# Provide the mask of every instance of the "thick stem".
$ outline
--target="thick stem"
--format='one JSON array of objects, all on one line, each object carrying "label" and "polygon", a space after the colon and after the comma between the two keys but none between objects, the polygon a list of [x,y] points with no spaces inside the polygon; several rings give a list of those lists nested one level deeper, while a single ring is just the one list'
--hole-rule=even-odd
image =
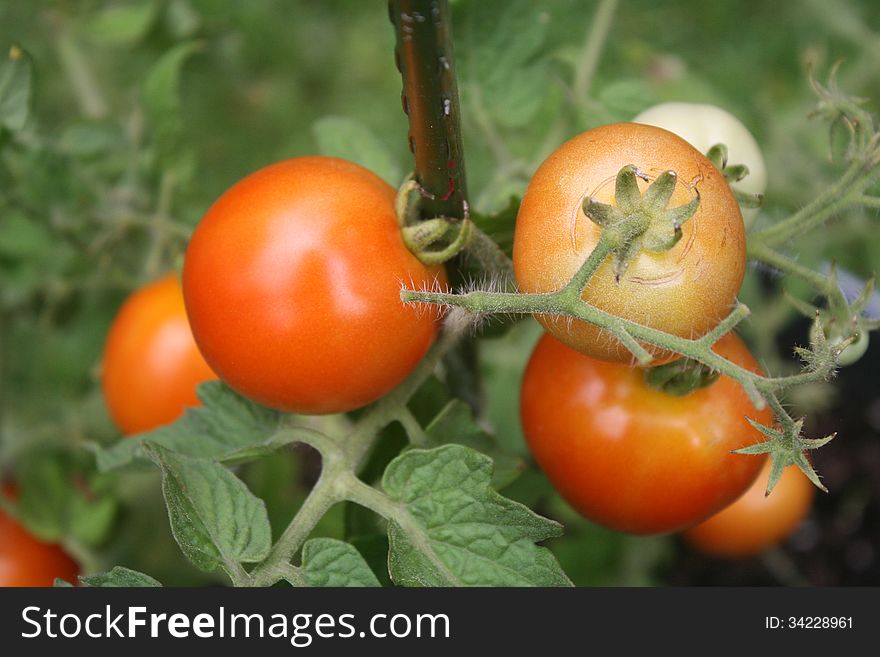
[{"label": "thick stem", "polygon": [[345,471],[338,462],[326,462],[322,464],[321,476],[291,522],[275,544],[267,557],[250,575],[248,583],[252,586],[268,586],[278,581],[290,561],[314,529],[320,520],[332,506],[344,498],[339,489],[339,482]]},{"label": "thick stem", "polygon": [[410,124],[410,146],[415,158],[415,176],[425,194],[421,213],[426,217],[442,216],[460,218],[466,217],[466,191],[458,91],[454,67],[450,15],[447,0],[389,0],[389,12],[397,37],[395,59],[403,80],[402,102]]}]

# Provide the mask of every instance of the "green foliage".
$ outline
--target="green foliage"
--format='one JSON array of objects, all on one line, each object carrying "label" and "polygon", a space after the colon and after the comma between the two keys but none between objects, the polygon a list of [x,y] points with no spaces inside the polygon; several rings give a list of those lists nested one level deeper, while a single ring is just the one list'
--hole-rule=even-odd
[{"label": "green foliage", "polygon": [[324,538],[326,539],[313,539],[305,543],[303,547],[302,567],[303,575],[310,586],[337,587],[360,587],[379,586],[379,582],[363,558],[351,544],[339,540]]},{"label": "green foliage", "polygon": [[328,116],[320,119],[313,124],[312,129],[320,154],[343,158],[357,163],[372,171],[394,186],[399,185],[402,179],[401,171],[388,149],[364,124],[346,117]]},{"label": "green foliage", "polygon": [[383,477],[383,487],[390,497],[404,506],[406,515],[389,521],[389,567],[393,581],[399,585],[469,586],[566,586],[569,581],[550,552],[534,543],[559,535],[562,529],[557,523],[541,517],[522,505],[500,496],[490,486],[493,461],[480,453],[462,446],[451,445],[431,450],[414,450],[407,452],[390,464]]},{"label": "green foliage", "polygon": [[271,543],[271,532],[264,502],[255,497],[239,479],[221,465],[204,459],[196,459],[175,453],[157,445],[148,445],[147,453],[161,469],[163,477],[162,484],[173,534],[181,549],[196,566],[208,572],[222,566],[229,570],[232,564],[258,562],[267,556]]},{"label": "green foliage", "polygon": [[146,443],[163,447],[184,455],[220,459],[225,458],[236,459],[244,456],[239,450],[251,448],[272,437],[279,428],[281,414],[242,397],[217,380],[200,384],[198,394],[205,406],[188,410],[183,417],[176,422],[114,444],[107,448],[95,446],[98,465],[104,471],[129,465],[134,459],[146,459]]},{"label": "green foliage", "polygon": [[88,587],[121,587],[125,588],[136,587],[160,587],[161,583],[148,575],[120,566],[116,566],[110,572],[80,577],[80,583]]}]

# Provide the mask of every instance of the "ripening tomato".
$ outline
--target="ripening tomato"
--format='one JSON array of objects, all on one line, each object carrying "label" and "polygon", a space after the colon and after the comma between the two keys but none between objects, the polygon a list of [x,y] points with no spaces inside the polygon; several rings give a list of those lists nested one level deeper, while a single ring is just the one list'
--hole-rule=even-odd
[{"label": "ripening tomato", "polygon": [[[774,419],[769,409],[756,410],[737,382],[724,375],[708,386],[678,397],[651,388],[645,383],[643,370],[591,358],[575,351],[547,334],[538,343],[525,370],[520,403],[522,424],[530,451],[553,485],[576,510],[593,521],[619,531],[640,534],[673,532],[697,523],[734,501],[755,479],[767,457],[734,454],[730,451],[764,440],[761,434],[747,422],[746,415],[768,426]],[[739,338],[729,333],[714,346],[716,353],[749,370],[759,372],[757,364]]]},{"label": "ripening tomato", "polygon": [[186,253],[183,282],[187,310],[196,340],[210,365],[228,385],[258,402],[281,410],[312,414],[348,411],[373,402],[399,384],[424,356],[438,332],[437,312],[404,305],[398,296],[402,285],[427,289],[446,282],[442,267],[427,267],[408,251],[401,237],[394,206],[395,190],[373,173],[353,163],[332,157],[298,157],[265,167],[235,184],[209,209],[195,231]]},{"label": "ripening tomato", "polygon": [[[79,567],[60,546],[43,542],[32,535],[18,522],[0,509],[0,587],[48,587],[53,585],[55,579],[60,578],[75,584],[79,571]],[[10,498],[14,495],[11,487],[4,486],[3,495]]]},{"label": "ripening tomato", "polygon": [[[622,167],[633,164],[649,181],[639,181],[642,190],[665,170],[677,173],[677,184],[667,207],[675,207],[689,203],[699,191],[700,204],[695,214],[682,226],[683,236],[673,248],[660,252],[641,250],[617,282],[610,256],[595,272],[581,296],[586,302],[624,319],[687,338],[704,335],[728,314],[742,284],[746,261],[744,225],[737,201],[723,177],[707,158],[681,138],[661,128],[631,123],[606,125],[585,132],[564,143],[539,167],[529,184],[517,216],[513,254],[516,279],[522,292],[553,292],[563,287],[575,274],[599,240],[601,228],[586,216],[581,205],[588,196],[606,204],[614,204],[615,178]],[[539,320],[552,335],[581,353],[606,360],[631,363],[633,356],[617,339],[593,325],[563,317],[538,316]],[[648,348],[660,360],[671,357],[660,350]]]},{"label": "ripening tomato", "polygon": [[[709,149],[718,144],[724,144],[728,150],[728,162],[733,165],[746,165],[750,173],[742,179],[732,184],[733,188],[748,194],[763,194],[767,186],[767,169],[760,149],[755,139],[742,122],[726,110],[712,104],[681,102],[665,102],[646,109],[634,118],[633,122],[661,127],[680,136],[702,153],[706,153]],[[746,208],[742,213],[748,221],[758,213],[758,208]]]},{"label": "ripening tomato", "polygon": [[173,421],[179,417],[187,407],[200,405],[196,392],[197,384],[216,377],[199,352],[187,321],[181,286],[176,275],[170,274],[134,292],[125,302],[112,323],[104,349],[101,372],[101,384],[107,406],[111,416],[123,434],[129,435],[150,430]]},{"label": "ripening tomato", "polygon": [[700,551],[709,555],[724,558],[742,558],[754,556],[784,541],[809,513],[815,493],[815,487],[796,466],[788,466],[768,497],[764,495],[770,470],[769,459],[762,472],[749,489],[733,503],[701,523],[682,533],[684,540]]}]

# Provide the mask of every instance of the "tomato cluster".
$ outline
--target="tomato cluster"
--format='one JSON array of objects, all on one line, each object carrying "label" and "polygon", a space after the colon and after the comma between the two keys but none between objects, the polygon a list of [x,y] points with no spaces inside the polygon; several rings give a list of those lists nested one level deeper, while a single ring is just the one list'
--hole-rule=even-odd
[{"label": "tomato cluster", "polygon": [[[547,333],[538,343],[526,369],[521,390],[521,417],[528,445],[537,463],[565,499],[586,518],[620,531],[641,534],[680,531],[708,518],[739,498],[756,478],[767,457],[736,455],[732,451],[765,440],[746,418],[771,426],[771,410],[755,408],[739,384],[727,376],[678,396],[648,386],[644,371],[633,367],[633,352],[600,327],[563,317],[540,316]],[[763,193],[767,172],[753,138],[735,118],[719,108],[702,105],[672,104],[655,107],[628,123],[601,126],[574,137],[549,156],[530,181],[517,217],[513,263],[520,288],[527,292],[553,292],[566,286],[599,242],[606,227],[586,216],[585,200],[617,206],[617,174],[630,165],[636,170],[640,194],[650,195],[649,185],[668,170],[675,174],[669,206],[682,206],[698,198],[697,210],[681,227],[680,240],[662,250],[640,249],[621,275],[608,257],[593,274],[581,294],[584,301],[598,309],[637,324],[686,338],[700,337],[712,329],[731,311],[745,272],[745,229],[741,211],[724,175],[703,153],[719,142],[727,145],[730,160],[747,164],[752,173],[740,189],[749,193]],[[740,339],[730,333],[714,344],[713,351],[747,370],[760,374],[758,366]],[[725,511],[694,531],[693,537],[711,537]],[[659,363],[676,358],[674,354],[643,344]]]}]

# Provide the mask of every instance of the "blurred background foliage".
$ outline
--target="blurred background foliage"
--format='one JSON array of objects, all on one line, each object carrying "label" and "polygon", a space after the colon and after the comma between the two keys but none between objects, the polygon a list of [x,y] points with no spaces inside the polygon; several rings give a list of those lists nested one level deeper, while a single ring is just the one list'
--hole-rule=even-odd
[{"label": "blurred background foliage", "polygon": [[[410,166],[406,120],[400,108],[400,78],[393,64],[393,35],[384,0],[235,0],[31,1],[0,0],[0,51],[20,45],[34,68],[26,123],[0,127],[0,468],[22,488],[22,514],[31,529],[47,539],[63,541],[92,571],[123,563],[168,583],[193,584],[212,581],[191,568],[172,543],[155,473],[97,474],[86,445],[118,440],[100,397],[97,374],[106,329],[126,293],[180,263],[187,235],[211,203],[233,182],[270,161],[321,151],[355,158],[397,185]],[[762,222],[784,216],[803,204],[841,172],[827,127],[807,118],[815,102],[807,77],[810,66],[820,81],[840,59],[839,84],[876,111],[880,84],[880,3],[854,0],[806,0],[796,3],[631,0],[605,4],[585,0],[456,0],[453,4],[470,199],[479,211],[497,211],[522,192],[531,172],[563,139],[595,125],[629,118],[664,99],[715,103],[738,115],[760,142],[771,173]],[[633,538],[599,528],[575,516],[534,468],[527,469],[504,492],[565,523],[566,536],[549,544],[576,584],[880,584],[878,502],[880,495],[880,400],[876,378],[880,349],[873,343],[865,359],[842,373],[839,384],[802,390],[790,400],[826,433],[837,429],[842,437],[816,455],[817,466],[832,492],[820,498],[810,519],[786,546],[762,558],[733,565],[698,557],[673,537]],[[522,369],[539,330],[527,320],[480,346],[487,423],[510,452],[527,458],[518,424],[517,395]],[[766,272],[752,270],[742,296],[755,313],[743,330],[768,370],[783,371],[792,345],[806,341],[806,329],[778,293],[780,283]],[[800,261],[815,266],[833,259],[856,276],[868,278],[880,264],[876,209],[857,211],[796,245]],[[314,478],[317,459],[305,450],[294,450],[246,467],[242,477],[267,502],[274,528],[285,526]],[[320,534],[358,537],[358,513],[338,506],[320,525]],[[383,546],[357,545],[378,564]]]}]

